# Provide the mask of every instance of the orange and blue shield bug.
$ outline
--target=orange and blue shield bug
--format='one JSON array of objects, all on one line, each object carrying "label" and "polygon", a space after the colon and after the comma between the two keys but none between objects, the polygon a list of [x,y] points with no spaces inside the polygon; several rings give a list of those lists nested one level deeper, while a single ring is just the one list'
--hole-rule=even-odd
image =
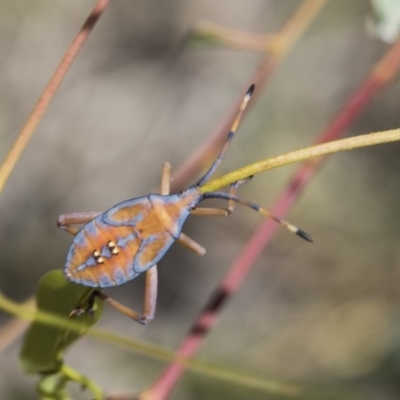
[{"label": "orange and blue shield bug", "polygon": [[[205,192],[201,189],[211,178],[220,164],[231,141],[238,127],[244,111],[254,91],[254,84],[247,91],[221,152],[205,175],[194,185],[177,194],[169,194],[170,164],[164,163],[161,182],[161,194],[154,193],[122,202],[102,213],[93,212],[64,214],[59,217],[57,225],[75,236],[67,256],[64,272],[69,281],[95,288],[102,288],[120,285],[133,279],[142,273],[146,272],[146,285],[143,314],[139,314],[118,303],[98,290],[93,293],[140,323],[147,323],[154,318],[157,292],[157,264],[175,241],[200,255],[205,254],[205,249],[182,232],[183,225],[191,214],[202,215],[229,215],[233,210],[235,202],[246,205],[263,215],[273,219],[306,240],[311,241],[310,237],[303,231],[283,220],[256,204],[235,196],[238,186],[247,182],[251,178],[231,184],[230,192]],[[198,203],[210,198],[229,200],[229,208],[200,208]],[[79,230],[71,225],[86,224]]]}]

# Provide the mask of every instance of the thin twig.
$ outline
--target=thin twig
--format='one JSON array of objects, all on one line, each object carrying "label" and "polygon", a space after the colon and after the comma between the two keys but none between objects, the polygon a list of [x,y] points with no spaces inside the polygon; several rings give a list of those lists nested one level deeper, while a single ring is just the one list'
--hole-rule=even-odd
[{"label": "thin twig", "polygon": [[54,74],[48,83],[33,110],[27,121],[22,129],[0,168],[0,194],[3,188],[16,164],[42,117],[62,81],[92,30],[108,4],[110,0],[97,0],[96,4],[89,15],[82,27],[69,47],[65,55],[61,61]]}]

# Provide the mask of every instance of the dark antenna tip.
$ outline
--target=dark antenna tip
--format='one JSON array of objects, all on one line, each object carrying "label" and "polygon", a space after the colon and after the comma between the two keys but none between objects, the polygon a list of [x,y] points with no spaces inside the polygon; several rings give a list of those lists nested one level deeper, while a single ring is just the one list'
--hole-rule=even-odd
[{"label": "dark antenna tip", "polygon": [[297,229],[296,234],[305,240],[309,242],[314,242],[312,238],[306,233],[300,229]]},{"label": "dark antenna tip", "polygon": [[255,89],[255,84],[252,84],[249,88],[246,94],[246,95],[251,96],[253,93]]}]

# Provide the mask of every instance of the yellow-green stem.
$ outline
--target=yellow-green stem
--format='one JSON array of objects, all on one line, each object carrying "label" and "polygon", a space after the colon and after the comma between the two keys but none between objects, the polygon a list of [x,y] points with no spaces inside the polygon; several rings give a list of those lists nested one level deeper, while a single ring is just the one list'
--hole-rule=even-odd
[{"label": "yellow-green stem", "polygon": [[330,142],[321,144],[287,153],[279,156],[264,160],[251,164],[222,176],[207,183],[200,188],[200,193],[211,192],[227,186],[237,181],[242,180],[261,172],[297,162],[334,153],[353,149],[363,147],[392,142],[400,140],[400,128],[391,130],[357,136]]},{"label": "yellow-green stem", "polygon": [[[166,350],[158,346],[127,337],[101,329],[92,327],[85,333],[90,336],[122,346],[131,351],[151,358],[166,362],[171,362],[182,365],[191,370],[212,377],[216,379],[220,379],[255,388],[268,392],[272,392],[290,396],[298,394],[302,390],[300,386],[288,383],[284,383],[266,378],[262,379],[257,378],[241,373],[235,371],[231,371],[224,367],[217,366],[189,358],[178,356],[172,351]],[[41,322],[45,325],[60,327],[67,327],[72,331],[81,332],[83,326],[77,322],[48,313],[41,311],[36,312],[23,305],[20,305],[8,299],[0,293],[0,309],[15,316],[33,321]]]},{"label": "yellow-green stem", "polygon": [[93,400],[102,400],[104,397],[103,392],[99,386],[88,378],[66,365],[61,366],[61,372],[66,379],[79,383],[84,387],[90,390],[94,396]]}]

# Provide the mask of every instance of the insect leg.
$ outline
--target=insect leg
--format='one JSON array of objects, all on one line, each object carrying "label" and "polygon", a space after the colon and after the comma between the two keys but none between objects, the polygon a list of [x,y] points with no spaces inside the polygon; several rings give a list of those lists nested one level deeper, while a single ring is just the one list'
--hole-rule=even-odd
[{"label": "insect leg", "polygon": [[79,229],[70,225],[79,224],[84,224],[91,221],[93,218],[102,213],[98,212],[77,212],[73,213],[63,214],[58,217],[57,226],[71,234],[75,236]]},{"label": "insect leg", "polygon": [[158,274],[157,265],[155,265],[146,271],[146,281],[144,302],[143,313],[138,322],[142,324],[146,324],[153,320],[155,314],[157,298],[158,280]]},{"label": "insect leg", "polygon": [[82,308],[82,307],[78,305],[70,314],[69,316],[79,316],[85,313],[90,314],[88,315],[94,316],[94,309],[95,301],[96,297],[102,297],[99,295],[101,291],[97,290],[93,290],[90,294],[87,300],[87,304],[86,308]]},{"label": "insect leg", "polygon": [[177,240],[178,243],[183,246],[191,250],[198,255],[202,256],[206,253],[206,249],[202,246],[189,237],[183,233],[181,232],[180,236]]},{"label": "insect leg", "polygon": [[[236,202],[229,198],[228,208],[215,208],[203,207],[197,208],[191,211],[191,215],[208,216],[227,216],[231,214],[234,210],[235,203]],[[230,186],[230,190],[229,195],[232,196],[236,196],[237,190],[239,186],[248,182],[254,177],[250,176],[248,178],[235,182]]]},{"label": "insect leg", "polygon": [[96,297],[99,297],[99,290],[90,290],[90,288],[87,288],[88,291],[82,295],[76,307],[70,312],[69,317],[78,317],[84,314],[88,314],[92,316],[94,316],[94,309],[95,301]]},{"label": "insect leg", "polygon": [[119,312],[141,324],[146,324],[152,321],[155,313],[157,296],[158,276],[157,266],[155,265],[146,271],[146,281],[143,313],[141,315],[132,309],[115,300],[99,290],[94,290],[90,296],[87,309],[84,311],[78,307],[72,311],[71,315],[80,315],[84,312],[91,314],[93,313],[93,307],[95,298],[98,297]]},{"label": "insect leg", "polygon": [[[97,297],[112,307],[117,311],[121,313],[131,319],[142,324],[148,323],[151,319],[147,320],[144,315],[142,316],[138,313],[132,309],[115,300],[99,290],[94,290],[91,294],[87,302],[87,307],[84,309],[78,306],[70,312],[70,317],[75,316],[79,316],[86,313],[93,316],[94,311],[93,307],[94,307],[95,298]],[[153,314],[154,316],[154,309]]]},{"label": "insect leg", "polygon": [[140,314],[124,305],[110,297],[104,293],[100,291],[94,291],[96,292],[96,296],[108,304],[116,310],[120,312],[126,316],[138,322],[140,322]]},{"label": "insect leg", "polygon": [[[254,176],[251,176],[245,179],[241,180],[240,180],[234,183],[230,186],[230,196],[236,196],[237,190],[240,185],[248,183],[253,177]],[[232,213],[234,211],[235,201],[234,201],[231,199],[230,198],[228,205],[228,209],[227,209],[229,213],[228,215]]]},{"label": "insect leg", "polygon": [[[227,216],[233,212],[235,203],[236,202],[229,198],[228,208],[197,208],[190,212],[194,215],[211,216]],[[202,256],[206,253],[206,249],[202,246],[189,237],[182,232],[177,240],[178,243],[194,252],[198,255]],[[252,179],[252,177],[250,177],[236,182],[231,185],[229,195],[235,197],[237,190],[238,186],[246,183]]]},{"label": "insect leg", "polygon": [[[69,317],[78,316],[86,313],[93,316],[94,310],[94,305],[96,297],[108,304],[117,311],[131,319],[142,324],[146,324],[152,320],[154,316],[157,292],[157,273],[156,266],[154,266],[146,272],[146,282],[145,301],[143,315],[141,315],[132,309],[115,300],[99,290],[93,290],[87,301],[87,305],[84,309],[79,305],[72,310]],[[155,276],[155,290],[154,287],[154,274]],[[156,295],[151,296],[154,292]],[[149,272],[154,269],[156,271]],[[150,299],[146,302],[146,298]],[[146,293],[150,292],[150,294]]]},{"label": "insect leg", "polygon": [[195,209],[191,211],[191,215],[202,216],[228,216],[230,213],[227,208],[217,208],[205,207],[201,207]]},{"label": "insect leg", "polygon": [[169,195],[170,193],[170,183],[171,169],[171,165],[169,162],[165,162],[162,167],[162,174],[161,181],[160,194],[165,195]]},{"label": "insect leg", "polygon": [[[178,243],[194,252],[199,255],[204,255],[206,251],[205,248],[183,233],[182,232],[177,240]],[[168,195],[170,191],[170,181],[171,167],[170,163],[167,162],[163,164],[162,171],[161,187],[160,190],[162,195]],[[147,281],[147,275],[146,277],[146,283]],[[147,288],[147,283],[146,286]]]}]

